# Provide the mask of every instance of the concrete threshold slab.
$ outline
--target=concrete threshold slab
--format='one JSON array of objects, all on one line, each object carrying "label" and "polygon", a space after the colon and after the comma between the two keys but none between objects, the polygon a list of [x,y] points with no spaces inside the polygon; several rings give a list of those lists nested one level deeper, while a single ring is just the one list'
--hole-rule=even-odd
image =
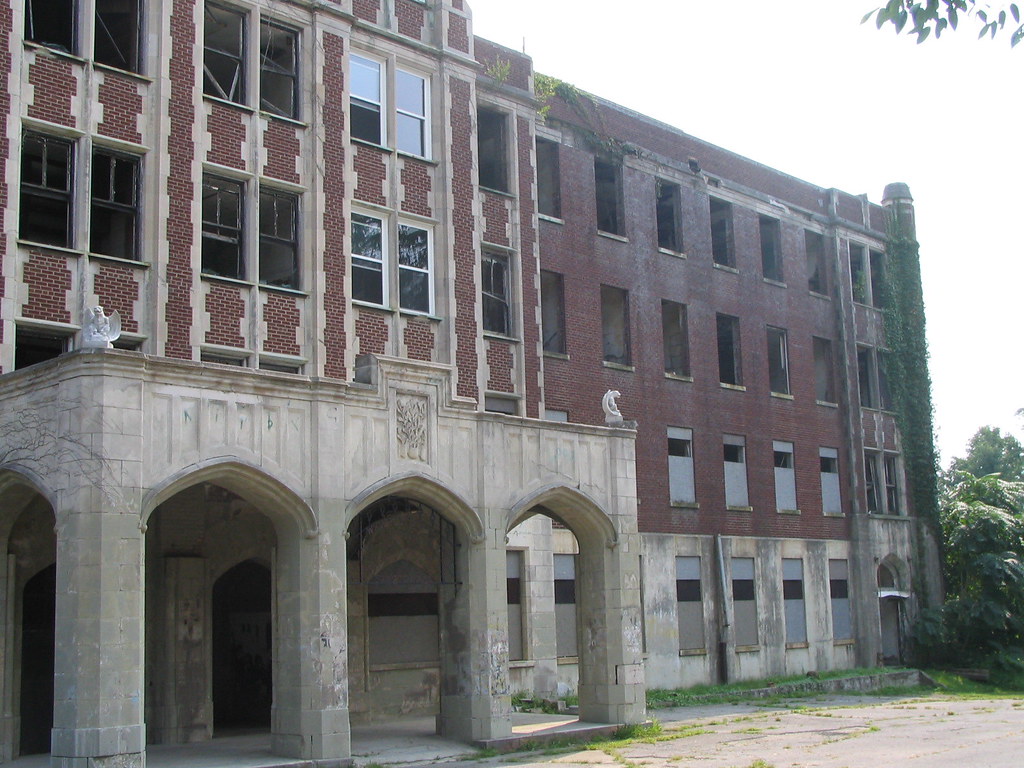
[{"label": "concrete threshold slab", "polygon": [[513,717],[513,734],[509,737],[475,742],[477,746],[502,752],[510,752],[561,741],[589,741],[600,738],[607,738],[620,728],[622,724],[606,724],[582,722],[575,716],[517,713]]}]

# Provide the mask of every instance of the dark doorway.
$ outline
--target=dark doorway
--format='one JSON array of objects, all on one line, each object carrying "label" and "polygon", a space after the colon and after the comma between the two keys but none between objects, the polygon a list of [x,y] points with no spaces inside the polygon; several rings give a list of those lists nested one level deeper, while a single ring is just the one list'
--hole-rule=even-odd
[{"label": "dark doorway", "polygon": [[23,594],[22,623],[22,652],[20,710],[21,717],[20,734],[20,755],[49,753],[53,720],[56,570],[55,563],[42,570],[26,583]]},{"label": "dark doorway", "polygon": [[223,735],[227,729],[232,731],[269,728],[271,721],[272,687],[272,649],[271,574],[270,569],[250,559],[234,567],[220,577],[213,587],[213,680],[214,736]]}]

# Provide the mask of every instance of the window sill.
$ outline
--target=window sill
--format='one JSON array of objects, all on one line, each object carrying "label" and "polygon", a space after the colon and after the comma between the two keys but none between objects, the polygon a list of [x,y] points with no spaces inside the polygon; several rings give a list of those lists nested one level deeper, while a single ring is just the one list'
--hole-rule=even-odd
[{"label": "window sill", "polygon": [[370,664],[368,669],[372,672],[394,671],[437,668],[441,665],[441,661],[424,661],[420,662],[410,662],[383,664]]},{"label": "window sill", "polygon": [[776,509],[777,513],[781,515],[798,516],[802,514],[801,510],[797,509]]},{"label": "window sill", "polygon": [[556,662],[558,665],[579,664],[579,656],[561,656],[557,658]]},{"label": "window sill", "polygon": [[298,118],[279,114],[278,113],[266,110],[260,110],[259,112],[260,116],[275,121],[292,125],[292,126],[305,129],[309,127],[308,123]]},{"label": "window sill", "polygon": [[154,79],[150,77],[134,71],[124,69],[111,65],[93,61],[93,68],[98,71],[109,72],[127,77],[148,84],[154,83]]},{"label": "window sill", "polygon": [[686,509],[699,510],[700,506],[699,502],[678,501],[674,500],[669,502],[672,508],[682,509]]},{"label": "window sill", "polygon": [[256,110],[245,104],[235,102],[212,95],[204,93],[203,96],[204,101],[218,104],[250,114],[255,114]]},{"label": "window sill", "polygon": [[855,640],[852,638],[848,638],[844,639],[836,639],[832,642],[834,646],[851,646],[855,645]]},{"label": "window sill", "polygon": [[703,647],[698,649],[679,649],[678,653],[679,657],[703,657],[707,656],[707,650]]},{"label": "window sill", "polygon": [[773,398],[784,400],[792,401],[796,400],[794,396],[790,394],[772,391],[769,395]]},{"label": "window sill", "polygon": [[634,372],[635,368],[633,365],[616,363],[604,360],[606,361],[602,361],[602,366],[609,369],[627,372]]},{"label": "window sill", "polygon": [[542,355],[546,358],[569,361],[570,357],[568,354],[548,351],[544,351]]},{"label": "window sill", "polygon": [[872,518],[878,519],[906,521],[909,522],[915,519],[905,514],[892,514],[886,513],[868,512],[868,515]]},{"label": "window sill", "polygon": [[732,384],[724,382],[720,382],[720,388],[728,390],[745,392],[747,389],[745,385]]},{"label": "window sill", "polygon": [[354,307],[376,310],[382,312],[392,314],[396,311],[390,307],[360,300],[352,299],[351,302]]},{"label": "window sill", "polygon": [[688,257],[686,253],[682,251],[677,251],[663,247],[659,247],[659,253],[681,259],[687,259]]},{"label": "window sill", "polygon": [[829,408],[833,408],[838,409],[838,403],[830,402],[831,401],[816,400],[817,405]]},{"label": "window sill", "polygon": [[81,257],[87,254],[83,251],[68,247],[36,242],[35,241],[25,240],[19,238],[17,242],[18,247],[22,247],[28,249],[41,249],[51,251],[68,256]]},{"label": "window sill", "polygon": [[264,283],[260,283],[258,286],[261,291],[264,291],[306,298],[310,296],[309,292],[300,289],[273,285]]},{"label": "window sill", "polygon": [[740,271],[735,267],[723,264],[717,262],[713,262],[713,268],[717,270],[738,275]]},{"label": "window sill", "polygon": [[[235,359],[241,362],[242,366],[231,366],[234,367],[247,367],[248,362],[254,351],[249,349],[216,344],[209,344],[205,343],[200,345],[200,354],[209,354],[218,357]],[[202,361],[204,364],[231,365],[226,363],[211,362]]]},{"label": "window sill", "polygon": [[354,144],[360,145],[371,148],[380,150],[383,152],[390,154],[394,152],[394,150],[387,146],[353,136],[350,136],[350,142]]},{"label": "window sill", "polygon": [[507,191],[481,185],[478,185],[480,191],[486,193],[493,194],[511,199],[516,199],[516,195]]},{"label": "window sill", "polygon": [[417,154],[396,149],[394,152],[398,157],[405,159],[410,159],[436,166],[440,164],[437,161],[433,160],[428,156],[424,155],[417,155]]},{"label": "window sill", "polygon": [[517,344],[521,342],[519,338],[501,333],[484,330],[483,329],[482,334],[484,338],[493,340]]},{"label": "window sill", "polygon": [[666,372],[664,373],[665,378],[677,381],[692,383],[694,380],[692,376]]},{"label": "window sill", "polygon": [[541,213],[538,213],[538,220],[544,221],[555,224],[562,225],[564,224],[564,220],[562,218],[549,215]]},{"label": "window sill", "polygon": [[845,514],[841,512],[836,513],[834,512],[822,512],[823,517],[836,518],[844,518]]},{"label": "window sill", "polygon": [[831,301],[831,296],[814,291],[809,289],[809,295],[816,298]]},{"label": "window sill", "polygon": [[88,60],[80,56],[56,47],[46,45],[35,41],[25,40],[24,43],[25,47],[35,49],[40,52],[51,54],[59,58],[64,58],[83,65],[87,64]]},{"label": "window sill", "polygon": [[758,644],[753,645],[739,645],[735,646],[735,653],[739,654],[742,653],[759,653],[762,647]]},{"label": "window sill", "polygon": [[531,668],[535,667],[535,662],[531,660],[509,660],[508,665],[509,669],[516,669]]},{"label": "window sill", "polygon": [[809,643],[805,641],[800,642],[787,642],[785,645],[786,650],[790,650],[805,649],[809,648]]},{"label": "window sill", "polygon": [[785,282],[766,277],[764,277],[763,282],[767,284],[781,288],[789,288]]},{"label": "window sill", "polygon": [[624,243],[628,243],[629,241],[627,237],[619,234],[608,232],[601,230],[597,230],[596,234],[600,237]]},{"label": "window sill", "polygon": [[854,305],[879,312],[883,309],[872,304],[867,304],[861,301],[854,299],[853,301]]},{"label": "window sill", "polygon": [[742,506],[726,505],[726,512],[732,512],[753,513],[753,506]]},{"label": "window sill", "polygon": [[15,321],[17,328],[29,328],[44,331],[52,332],[63,335],[72,335],[79,330],[82,326],[73,324],[33,318],[17,317]]},{"label": "window sill", "polygon": [[216,275],[208,273],[201,273],[200,277],[204,280],[215,282],[218,282],[251,288],[254,287],[254,283],[242,279],[225,276]]},{"label": "window sill", "polygon": [[[439,322],[443,319],[429,312],[421,312],[419,311],[406,309],[399,307],[397,311],[400,316],[411,318],[420,318],[437,322]],[[391,312],[395,310],[387,310]]]},{"label": "window sill", "polygon": [[131,259],[103,254],[95,253],[91,252],[87,254],[90,261],[96,260],[99,261],[105,261],[124,265],[136,268],[148,269],[152,266],[149,262],[145,262],[135,259]]}]

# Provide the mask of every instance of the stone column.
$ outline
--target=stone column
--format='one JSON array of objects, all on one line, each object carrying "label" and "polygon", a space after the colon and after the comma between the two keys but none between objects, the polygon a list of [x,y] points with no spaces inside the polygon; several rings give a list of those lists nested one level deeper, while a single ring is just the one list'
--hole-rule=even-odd
[{"label": "stone column", "polygon": [[57,510],[57,568],[55,692],[51,766],[58,768],[140,768],[145,764],[145,727],[143,721],[143,541],[136,515],[112,512],[100,492],[78,494],[79,507]]}]

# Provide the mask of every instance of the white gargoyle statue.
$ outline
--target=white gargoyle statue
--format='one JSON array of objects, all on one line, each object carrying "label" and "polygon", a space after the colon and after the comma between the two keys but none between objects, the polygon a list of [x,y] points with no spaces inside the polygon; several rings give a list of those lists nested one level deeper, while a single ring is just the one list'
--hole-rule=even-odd
[{"label": "white gargoyle statue", "polygon": [[86,316],[82,332],[82,348],[113,348],[112,342],[118,339],[121,334],[121,319],[118,311],[112,312],[109,316],[105,315],[102,306],[97,305],[86,309]]},{"label": "white gargoyle statue", "polygon": [[617,406],[616,399],[622,395],[618,390],[608,390],[602,398],[602,406],[605,413],[606,424],[619,424],[623,422],[623,417]]}]

